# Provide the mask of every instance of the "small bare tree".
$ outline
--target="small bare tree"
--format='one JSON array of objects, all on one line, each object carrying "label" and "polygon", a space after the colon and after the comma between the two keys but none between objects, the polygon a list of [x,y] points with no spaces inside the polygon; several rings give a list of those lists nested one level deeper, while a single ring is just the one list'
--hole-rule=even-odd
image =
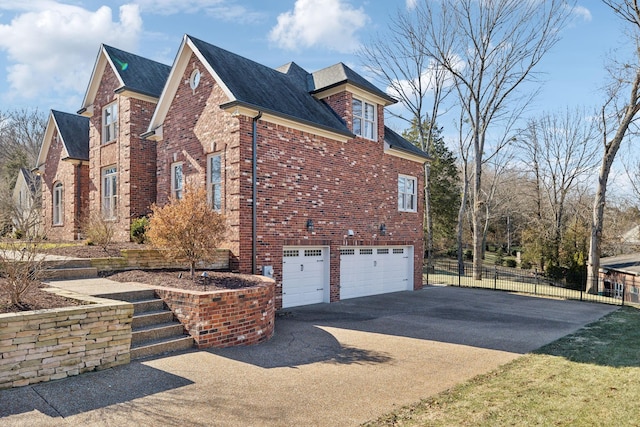
[{"label": "small bare tree", "polygon": [[7,239],[0,242],[0,272],[3,276],[0,279],[0,290],[4,295],[9,295],[12,306],[20,310],[25,308],[23,302],[23,297],[48,277],[48,273],[53,266],[50,260],[47,260],[43,251],[43,243],[40,239],[22,240],[17,240]]},{"label": "small bare tree", "polygon": [[82,227],[84,235],[88,243],[101,247],[108,256],[110,256],[109,245],[113,242],[113,238],[115,233],[115,223],[112,221],[104,218],[101,212],[92,211]]},{"label": "small bare tree", "polygon": [[162,250],[164,254],[172,259],[186,260],[189,264],[191,277],[194,277],[196,263],[203,261],[214,261],[218,247],[226,235],[226,221],[224,216],[211,208],[207,201],[206,189],[187,186],[181,199],[171,199],[168,205],[161,207],[154,204],[146,237],[151,245]]}]

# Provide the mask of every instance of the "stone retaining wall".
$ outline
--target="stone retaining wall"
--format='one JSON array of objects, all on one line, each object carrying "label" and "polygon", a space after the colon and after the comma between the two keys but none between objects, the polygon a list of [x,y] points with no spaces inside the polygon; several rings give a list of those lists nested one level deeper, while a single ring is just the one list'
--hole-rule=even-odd
[{"label": "stone retaining wall", "polygon": [[[161,251],[153,249],[122,249],[120,257],[91,258],[91,265],[101,271],[110,271],[140,269],[184,268],[188,268],[188,263],[183,260],[168,259],[162,255]],[[227,270],[229,267],[229,250],[225,249],[218,249],[216,258],[213,262],[197,266],[198,268],[214,270]]]},{"label": "stone retaining wall", "polygon": [[262,276],[263,283],[247,288],[206,292],[181,290],[173,288],[156,288],[157,295],[164,300],[167,305],[189,333],[194,339],[199,349],[213,347],[218,348],[253,345],[267,340],[272,337],[274,330],[275,315],[274,294],[275,282],[271,279]]},{"label": "stone retaining wall", "polygon": [[81,295],[60,289],[50,289],[49,291],[71,298],[86,302],[87,305],[16,313],[0,314],[0,389],[16,387],[63,378],[94,370],[100,370],[130,362],[131,324],[133,313],[133,305],[129,303]]}]

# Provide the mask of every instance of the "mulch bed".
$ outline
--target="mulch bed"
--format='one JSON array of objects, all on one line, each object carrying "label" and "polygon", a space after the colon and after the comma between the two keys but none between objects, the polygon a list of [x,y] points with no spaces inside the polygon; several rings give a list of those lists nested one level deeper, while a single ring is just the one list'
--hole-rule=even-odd
[{"label": "mulch bed", "polygon": [[[205,291],[205,286],[201,277],[202,272],[198,271],[192,281],[189,271],[169,269],[163,270],[133,270],[113,273],[105,276],[109,279],[120,282],[136,282],[156,286],[177,288],[186,290]],[[223,272],[207,272],[209,278],[206,285],[206,291],[229,289],[239,289],[254,286],[261,281],[252,276],[248,275]]]},{"label": "mulch bed", "polygon": [[6,279],[0,279],[0,313],[12,313],[24,311],[36,310],[54,308],[61,308],[86,304],[84,302],[59,296],[42,290],[49,286],[42,284],[38,287],[33,288],[23,295],[21,306],[16,306],[11,304],[11,299],[9,295],[1,292]]}]

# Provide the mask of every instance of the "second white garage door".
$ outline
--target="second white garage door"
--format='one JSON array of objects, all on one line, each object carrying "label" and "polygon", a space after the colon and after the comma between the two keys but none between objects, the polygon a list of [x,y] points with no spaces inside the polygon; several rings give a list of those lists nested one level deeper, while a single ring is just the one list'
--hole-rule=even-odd
[{"label": "second white garage door", "polygon": [[283,259],[282,304],[283,308],[319,303],[329,302],[329,272],[328,247],[283,247]]},{"label": "second white garage door", "polygon": [[413,246],[385,246],[383,247],[344,247],[340,249],[340,299],[345,299],[413,289]]}]

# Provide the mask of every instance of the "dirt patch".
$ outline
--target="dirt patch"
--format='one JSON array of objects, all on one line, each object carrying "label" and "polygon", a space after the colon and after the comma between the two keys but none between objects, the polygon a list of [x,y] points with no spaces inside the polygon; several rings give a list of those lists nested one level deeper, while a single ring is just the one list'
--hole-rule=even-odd
[{"label": "dirt patch", "polygon": [[[22,296],[23,304],[19,306],[12,305],[10,295],[0,291],[0,313],[13,313],[25,311],[76,306],[86,304],[78,300],[66,298],[61,296],[44,291],[43,289],[49,287],[42,283],[39,287],[35,287]],[[5,279],[0,279],[0,290],[6,282]]]},{"label": "dirt patch", "polygon": [[112,280],[120,282],[136,282],[155,286],[170,287],[187,290],[202,291],[207,291],[229,289],[239,289],[254,286],[262,281],[250,275],[221,272],[207,272],[209,277],[205,285],[201,276],[202,272],[197,272],[194,280],[190,279],[189,271],[164,269],[166,270],[133,270],[114,273],[105,276]]}]

